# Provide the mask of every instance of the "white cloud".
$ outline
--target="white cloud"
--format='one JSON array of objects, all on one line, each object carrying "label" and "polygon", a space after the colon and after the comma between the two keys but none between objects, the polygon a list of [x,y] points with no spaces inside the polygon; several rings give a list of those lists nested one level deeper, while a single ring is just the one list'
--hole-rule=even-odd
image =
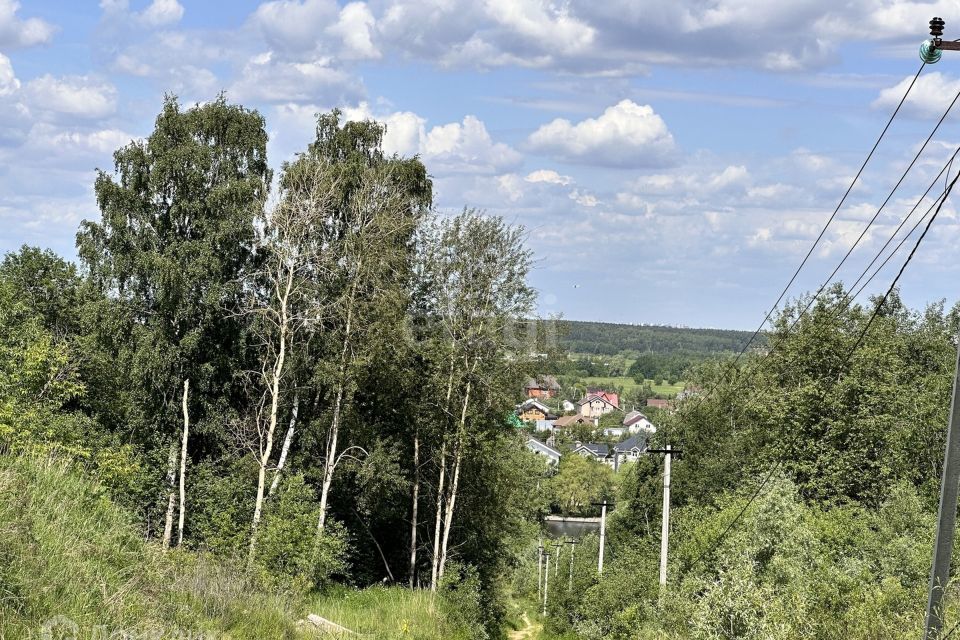
[{"label": "white cloud", "polygon": [[606,109],[599,118],[590,118],[574,124],[565,119],[557,119],[541,127],[528,137],[528,145],[533,151],[554,156],[563,160],[603,166],[622,167],[646,167],[668,165],[673,159],[676,144],[663,119],[648,105],[638,105],[629,100],[625,100]]},{"label": "white cloud", "polygon": [[113,85],[89,76],[67,76],[59,79],[47,74],[29,81],[24,88],[24,92],[30,105],[45,111],[87,118],[101,118],[112,114],[116,109],[117,92]]},{"label": "white cloud", "polygon": [[20,82],[16,77],[11,63],[9,58],[0,53],[0,96],[8,96],[18,91],[20,87]]},{"label": "white cloud", "polygon": [[315,49],[321,35],[328,26],[337,22],[339,11],[336,0],[273,0],[260,5],[253,14],[251,21],[261,32],[268,43],[276,49],[284,50],[309,51]]},{"label": "white cloud", "polygon": [[587,192],[575,189],[568,194],[569,198],[584,207],[596,207],[599,203],[598,199],[593,195]]},{"label": "white cloud", "polygon": [[184,7],[176,0],[153,0],[153,2],[137,16],[144,23],[149,26],[155,27],[169,25],[177,22],[182,18],[184,11]]},{"label": "white cloud", "polygon": [[535,43],[544,49],[562,51],[568,54],[574,54],[582,51],[592,44],[595,37],[595,31],[592,27],[572,16],[569,7],[542,2],[538,0],[486,0],[486,13],[497,23],[512,32]]},{"label": "white cloud", "polygon": [[364,2],[351,2],[341,9],[337,23],[328,29],[331,34],[338,36],[342,39],[344,46],[342,57],[353,59],[377,59],[381,57],[381,53],[373,42],[373,33],[375,25],[375,18]]},{"label": "white cloud", "polygon": [[57,28],[43,20],[36,18],[21,19],[16,16],[21,4],[13,0],[0,0],[0,47],[25,47],[49,42]]},{"label": "white cloud", "polygon": [[541,169],[529,173],[523,180],[533,183],[546,183],[564,186],[571,184],[573,180],[570,176],[562,175],[553,170],[545,170]]},{"label": "white cloud", "polygon": [[427,134],[422,145],[423,156],[432,161],[432,165],[447,171],[457,171],[497,173],[519,164],[522,158],[519,153],[506,144],[493,142],[483,122],[474,116],[468,114],[461,123],[452,123],[433,127]]},{"label": "white cloud", "polygon": [[334,105],[354,102],[363,97],[364,89],[355,77],[343,70],[334,67],[329,58],[320,58],[306,62],[292,62],[282,60],[270,53],[251,57],[244,66],[237,80],[230,89],[231,97],[240,101],[255,100],[286,103],[293,102]]},{"label": "white cloud", "polygon": [[[936,71],[921,74],[911,90],[904,104],[905,108],[915,114],[923,116],[937,116],[945,112],[956,94],[960,92],[960,79]],[[910,76],[905,78],[895,85],[882,90],[872,104],[873,107],[892,110],[899,103],[914,77]]]}]

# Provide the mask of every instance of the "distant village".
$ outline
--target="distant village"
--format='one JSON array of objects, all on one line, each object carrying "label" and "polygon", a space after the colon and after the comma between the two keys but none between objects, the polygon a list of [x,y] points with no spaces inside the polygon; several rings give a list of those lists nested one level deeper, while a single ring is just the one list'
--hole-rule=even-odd
[{"label": "distant village", "polygon": [[[528,380],[523,390],[525,399],[515,407],[516,425],[528,428],[533,433],[526,441],[526,447],[536,454],[544,457],[548,465],[557,465],[563,455],[578,455],[608,465],[616,472],[623,463],[637,461],[646,451],[648,439],[658,430],[648,414],[672,410],[675,401],[661,398],[648,398],[644,406],[627,408],[622,406],[619,394],[599,388],[588,388],[581,398],[574,400],[557,398],[561,388],[553,375]],[[681,400],[697,392],[697,388],[687,388],[676,397]]]}]

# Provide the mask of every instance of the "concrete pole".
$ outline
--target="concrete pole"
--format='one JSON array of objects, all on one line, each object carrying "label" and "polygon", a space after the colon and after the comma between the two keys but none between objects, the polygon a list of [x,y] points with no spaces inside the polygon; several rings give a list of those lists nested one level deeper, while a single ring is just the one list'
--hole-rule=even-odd
[{"label": "concrete pole", "polygon": [[598,569],[598,573],[602,575],[604,560],[605,536],[605,524],[607,504],[605,500],[601,507],[600,539],[599,544]]},{"label": "concrete pole", "polygon": [[933,553],[933,559],[928,590],[928,602],[926,616],[925,640],[939,640],[943,625],[943,614],[942,601],[945,589],[950,577],[950,564],[955,532],[958,491],[960,487],[960,349],[958,355],[952,402],[947,431],[938,515],[936,538]]},{"label": "concrete pole", "polygon": [[543,561],[543,557],[544,549],[541,543],[538,547],[538,602],[542,596],[542,579]]},{"label": "concrete pole", "polygon": [[558,576],[559,567],[562,553],[563,543],[558,543],[556,546],[556,552],[557,556],[555,566],[555,577]]},{"label": "concrete pole", "polygon": [[571,545],[570,564],[569,578],[568,591],[572,591],[572,579],[573,575],[574,561],[575,547],[577,543],[576,541],[572,541],[568,543]]},{"label": "concrete pole", "polygon": [[667,564],[669,531],[671,459],[671,445],[666,445],[665,461],[663,485],[662,525],[659,582],[662,588],[665,586],[667,581]]},{"label": "concrete pole", "polygon": [[550,554],[546,552],[545,556],[546,560],[546,568],[544,581],[543,596],[543,607],[542,611],[544,617],[547,613],[548,585],[549,578],[550,558]]}]

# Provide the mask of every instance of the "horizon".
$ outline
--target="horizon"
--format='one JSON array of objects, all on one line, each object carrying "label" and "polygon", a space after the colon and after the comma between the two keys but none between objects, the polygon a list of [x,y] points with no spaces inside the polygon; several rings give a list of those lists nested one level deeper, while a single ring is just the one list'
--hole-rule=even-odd
[{"label": "horizon", "polygon": [[[258,110],[267,121],[269,162],[275,170],[312,139],[314,114],[341,107],[347,120],[371,118],[386,123],[385,151],[420,156],[434,180],[435,204],[442,213],[474,206],[526,227],[537,264],[530,281],[540,294],[538,313],[577,321],[751,331],[764,316],[831,213],[920,65],[917,53],[931,16],[943,15],[947,39],[960,33],[960,17],[949,3],[920,4],[889,0],[875,7],[796,2],[746,8],[725,0],[705,14],[691,3],[561,3],[491,1],[482,6],[448,1],[431,6],[406,0],[245,2],[216,7],[197,2],[104,0],[88,9],[63,0],[24,4],[0,0],[0,190],[0,254],[29,243],[75,261],[74,239],[80,220],[100,217],[92,191],[96,167],[111,171],[113,150],[149,133],[165,92],[174,92],[188,106],[225,92],[229,100]],[[936,65],[928,65],[870,164],[787,297],[815,291],[863,229],[960,85],[960,56],[948,51]],[[960,231],[956,207],[950,200],[900,284],[903,301],[915,310],[942,299],[953,305],[960,268],[951,259]],[[948,118],[839,276],[849,283],[874,254],[946,161],[960,136],[955,116]],[[905,252],[897,255],[864,294],[885,290]]]}]

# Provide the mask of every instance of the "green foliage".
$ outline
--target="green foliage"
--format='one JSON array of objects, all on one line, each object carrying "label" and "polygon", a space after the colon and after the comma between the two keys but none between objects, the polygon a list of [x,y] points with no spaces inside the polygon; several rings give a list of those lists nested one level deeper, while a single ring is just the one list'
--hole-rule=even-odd
[{"label": "green foliage", "polygon": [[627,351],[639,353],[672,353],[680,351],[702,354],[716,354],[740,351],[750,338],[752,332],[729,330],[680,328],[663,326],[647,326],[565,320],[561,322],[560,336],[565,347],[572,352],[588,354],[601,354],[611,356]]},{"label": "green foliage", "polygon": [[579,455],[565,455],[561,457],[557,473],[548,480],[548,493],[551,498],[552,506],[560,512],[567,515],[592,515],[598,510],[590,504],[613,496],[614,480],[613,470],[606,465]]},{"label": "green foliage", "polygon": [[70,468],[69,463],[51,458],[0,457],[0,482],[4,495],[17,497],[0,503],[0,590],[5,594],[0,609],[0,635],[11,638],[34,637],[44,623],[60,615],[79,625],[81,638],[117,633],[175,635],[181,632],[229,634],[231,638],[299,638],[293,623],[303,600],[297,592],[262,592],[230,561],[182,552],[162,553],[155,546],[144,543],[127,514],[116,508],[101,487]]}]

